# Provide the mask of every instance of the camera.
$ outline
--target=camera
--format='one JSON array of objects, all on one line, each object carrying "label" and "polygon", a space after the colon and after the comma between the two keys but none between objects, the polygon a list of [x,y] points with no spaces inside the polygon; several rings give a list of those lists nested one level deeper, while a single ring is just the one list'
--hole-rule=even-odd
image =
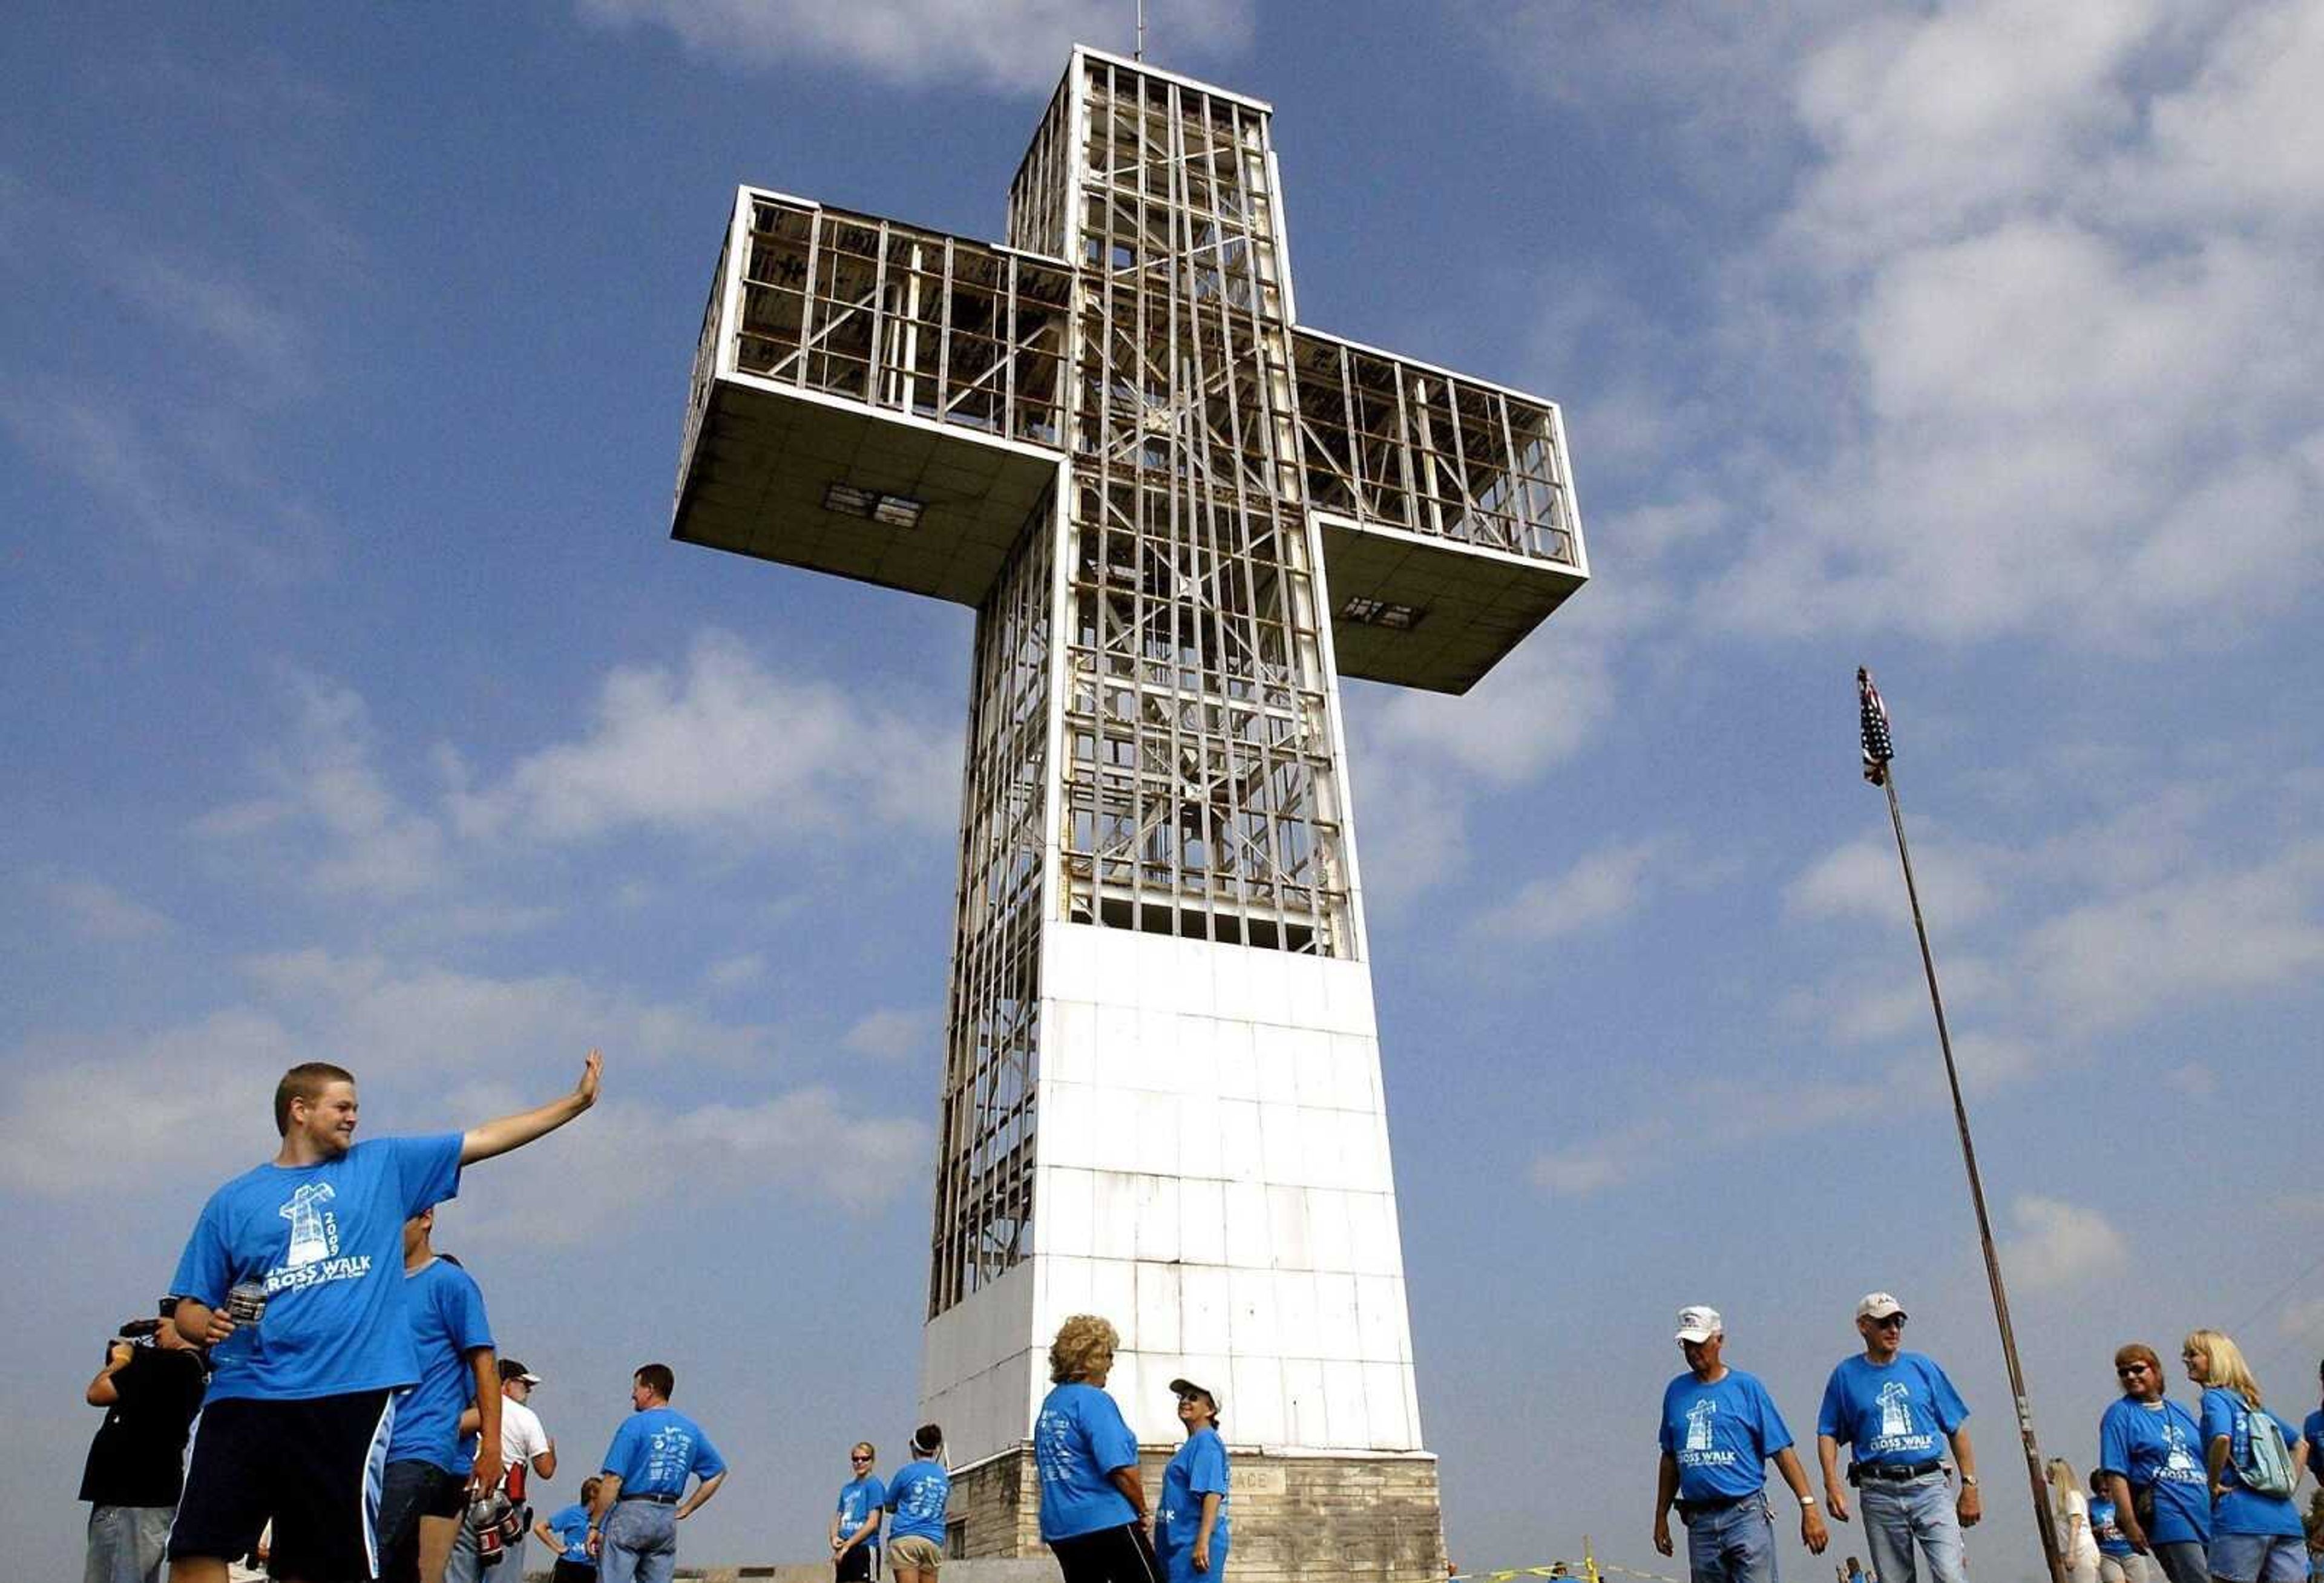
[{"label": "camera", "polygon": [[[164,1324],[172,1321],[178,1300],[172,1296],[161,1299],[157,1306],[158,1317],[135,1319],[124,1322],[116,1329],[115,1339],[141,1345],[151,1345],[152,1339]],[[106,1351],[109,1359],[112,1343],[108,1342]]]}]

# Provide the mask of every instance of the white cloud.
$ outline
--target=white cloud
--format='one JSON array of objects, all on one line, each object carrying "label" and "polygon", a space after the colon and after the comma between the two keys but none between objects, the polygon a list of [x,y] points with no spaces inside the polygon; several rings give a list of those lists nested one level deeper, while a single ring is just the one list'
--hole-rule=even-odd
[{"label": "white cloud", "polygon": [[564,972],[502,980],[429,965],[401,966],[371,955],[348,956],[309,949],[250,957],[242,966],[262,999],[277,1014],[298,1027],[310,1048],[350,1052],[346,1063],[399,1072],[533,1072],[566,1076],[590,1047],[602,1047],[611,1060],[737,1068],[761,1063],[772,1053],[765,1028],[714,1022],[678,1003],[648,1000]]},{"label": "white cloud", "polygon": [[[489,1205],[462,1222],[463,1236],[587,1239],[615,1210],[660,1202],[707,1176],[735,1184],[763,1183],[855,1211],[878,1207],[919,1179],[931,1143],[921,1120],[860,1114],[827,1088],[760,1089],[771,1063],[764,1030],[715,1023],[682,1005],[650,1001],[560,975],[501,980],[309,950],[256,958],[244,964],[259,1004],[228,1008],[159,1033],[36,1038],[0,1055],[0,1183],[48,1197],[146,1192],[161,1183],[222,1175],[272,1145],[268,1108],[280,1072],[300,1059],[337,1059],[357,1072],[374,1132],[400,1134],[473,1123],[538,1104],[577,1078],[585,1049],[600,1045],[607,1057],[604,1101],[550,1141],[494,1165],[471,1205]],[[673,1075],[715,1078],[716,1096],[691,1103],[668,1095]]]},{"label": "white cloud", "polygon": [[620,667],[607,676],[588,734],[527,755],[496,786],[452,797],[457,828],[469,838],[584,842],[629,828],[660,829],[699,838],[778,846],[816,833],[860,833],[872,825],[907,825],[930,832],[949,829],[957,808],[958,734],[956,726],[870,704],[826,682],[778,676],[736,638],[715,630],[697,638],[680,673],[659,667]]},{"label": "white cloud", "polygon": [[1546,941],[1619,919],[1636,911],[1648,897],[1647,869],[1658,855],[1661,844],[1650,839],[1610,846],[1579,859],[1563,872],[1529,882],[1509,902],[1483,915],[1477,926],[1498,935],[1522,940]]},{"label": "white cloud", "polygon": [[2069,1289],[2115,1276],[2128,1269],[2131,1251],[2126,1238],[2098,1210],[2052,1198],[2029,1194],[2017,1196],[2010,1206],[2015,1232],[2003,1242],[2001,1253],[2011,1283],[2028,1293]]},{"label": "white cloud", "polygon": [[[1788,909],[1800,916],[1817,918],[1864,918],[1899,923],[1909,922],[1910,907],[1895,844],[1869,838],[1845,843],[1822,856],[1786,887],[1784,897]],[[1993,865],[1991,854],[1958,844],[1924,839],[1914,847],[1914,872],[1923,911],[1932,931],[1977,919],[1993,908],[1997,896],[1986,870]]]},{"label": "white cloud", "polygon": [[408,806],[376,768],[374,734],[365,702],[352,689],[297,671],[290,676],[299,713],[290,744],[265,756],[261,768],[271,787],[266,795],[212,811],[195,826],[205,835],[231,840],[307,827],[320,831],[325,844],[306,870],[311,884],[326,894],[399,899],[442,886],[452,875],[445,833],[438,821]]},{"label": "white cloud", "polygon": [[145,938],[168,932],[171,921],[160,912],[121,893],[111,886],[93,879],[67,877],[52,880],[45,887],[49,897],[77,937],[88,941],[122,942]]},{"label": "white cloud", "polygon": [[[1055,83],[1074,42],[1090,42],[1128,56],[1135,41],[1133,13],[1112,0],[988,0],[968,6],[953,0],[861,0],[837,6],[809,0],[581,0],[582,14],[607,24],[665,26],[694,51],[718,62],[753,67],[803,62],[841,65],[907,85],[957,80],[1017,91],[1047,88]],[[1180,0],[1149,18],[1149,58],[1175,62],[1240,53],[1251,36],[1250,7],[1241,0]]]},{"label": "white cloud", "polygon": [[283,1069],[307,1056],[281,1021],[253,1008],[220,1010],[172,1029],[107,1038],[33,1037],[7,1053],[0,1070],[11,1074],[0,1101],[0,1180],[26,1193],[64,1197],[107,1186],[162,1184],[180,1169],[226,1170],[251,1139],[269,1137],[266,1108]]},{"label": "white cloud", "polygon": [[706,970],[703,976],[706,983],[716,989],[734,989],[754,982],[763,977],[766,968],[764,955],[757,953],[748,953],[719,960]]},{"label": "white cloud", "polygon": [[1715,357],[1656,347],[1652,364],[1662,411],[1711,400],[1722,425],[1691,424],[1694,450],[1665,443],[1659,489],[1670,500],[1724,500],[1742,529],[1690,545],[1690,610],[1703,626],[1798,636],[1875,629],[1960,640],[2027,633],[2064,644],[2153,648],[2158,630],[2228,644],[2313,584],[2323,564],[2305,551],[2324,506],[2324,399],[2308,352],[2324,335],[2324,281],[2311,263],[2324,234],[2324,165],[2302,152],[2324,138],[2324,22],[2305,0],[2195,6],[2107,0],[2061,11],[2038,0],[1969,0],[1956,5],[1805,6],[1744,23],[1710,5],[1550,10],[1519,28],[1516,65],[1564,94],[1648,97],[1697,133],[1757,116],[1745,160],[1805,153],[1803,172],[1742,186],[1774,200],[1771,218],[1703,284],[1715,321],[1693,339]]},{"label": "white cloud", "polygon": [[843,1049],[880,1061],[899,1061],[919,1054],[932,1044],[938,1028],[938,1018],[932,1009],[878,1008],[865,1015],[849,1028],[841,1040]]},{"label": "white cloud", "polygon": [[2310,978],[2324,962],[2324,842],[2310,841],[2251,867],[2185,872],[2166,882],[2080,906],[2034,928],[2024,953],[2034,984],[2063,1026],[2087,1035],[2135,1022],[2155,1009],[2213,993],[2269,989]]},{"label": "white cloud", "polygon": [[2218,1074],[2210,1065],[2200,1062],[2187,1062],[2164,1072],[2164,1081],[2177,1091],[2193,1100],[2208,1100],[2217,1096],[2219,1085]]},{"label": "white cloud", "polygon": [[1534,1183],[1557,1198],[1577,1199],[1589,1197],[1628,1181],[1660,1156],[1673,1129],[1669,1122],[1657,1118],[1641,1122],[1600,1138],[1543,1153],[1536,1157],[1528,1173]]}]

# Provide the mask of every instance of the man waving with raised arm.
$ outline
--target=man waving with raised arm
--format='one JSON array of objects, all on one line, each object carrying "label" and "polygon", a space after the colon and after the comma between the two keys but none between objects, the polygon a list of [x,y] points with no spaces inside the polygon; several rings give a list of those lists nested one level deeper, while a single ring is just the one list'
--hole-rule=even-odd
[{"label": "man waving with raised arm", "polygon": [[276,1157],[218,1188],[202,1210],[172,1284],[180,1332],[212,1348],[214,1376],[191,1450],[185,1490],[170,1542],[172,1583],[225,1583],[227,1559],[246,1554],[272,1519],[272,1575],[289,1583],[324,1583],[377,1575],[377,1466],[391,1428],[393,1394],[420,1377],[405,1306],[403,1222],[456,1193],[463,1166],[520,1148],[573,1119],[596,1102],[602,1058],[592,1049],[575,1089],[549,1103],[456,1134],[355,1142],[358,1106],[354,1075],[329,1063],[308,1063],[286,1072],[274,1094],[274,1117],[282,1142]]}]

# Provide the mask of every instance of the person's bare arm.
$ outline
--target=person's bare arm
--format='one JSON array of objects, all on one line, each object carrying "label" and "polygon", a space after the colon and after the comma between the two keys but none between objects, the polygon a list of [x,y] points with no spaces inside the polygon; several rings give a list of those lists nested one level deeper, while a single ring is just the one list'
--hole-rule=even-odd
[{"label": "person's bare arm", "polygon": [[471,1497],[488,1491],[500,1481],[503,1462],[502,1445],[502,1402],[495,1351],[489,1348],[476,1348],[468,1354],[474,1374],[479,1445],[469,1482]]},{"label": "person's bare arm", "polygon": [[594,1558],[601,1553],[602,1527],[606,1516],[617,1501],[622,1484],[621,1477],[607,1471],[600,1474],[600,1486],[597,1496],[589,1511],[588,1528],[585,1540],[585,1549]]},{"label": "person's bare arm", "polygon": [[554,1551],[561,1556],[567,1542],[549,1527],[546,1518],[538,1518],[533,1525],[532,1532]]},{"label": "person's bare arm", "polygon": [[1957,1503],[1957,1514],[1963,1528],[1976,1525],[1981,1518],[1981,1491],[1974,1481],[1977,1476],[1974,1452],[1966,1426],[1950,1432],[1948,1440],[1962,1478]]},{"label": "person's bare arm", "polygon": [[1211,1569],[1210,1544],[1217,1514],[1222,1503],[1222,1496],[1217,1491],[1209,1491],[1203,1494],[1200,1519],[1191,1554],[1192,1562],[1196,1571],[1208,1572]]},{"label": "person's bare arm", "polygon": [[545,1437],[548,1441],[544,1450],[531,1458],[530,1464],[533,1473],[542,1480],[552,1479],[556,1474],[558,1463],[554,1437]]},{"label": "person's bare arm", "polygon": [[1674,1551],[1674,1542],[1669,1525],[1668,1514],[1676,1496],[1680,1476],[1674,1454],[1667,1450],[1661,1452],[1658,1462],[1657,1485],[1652,1523],[1654,1547],[1660,1555],[1670,1556]]},{"label": "person's bare arm", "polygon": [[718,1473],[698,1483],[691,1496],[676,1508],[673,1514],[675,1519],[682,1520],[689,1516],[714,1497],[726,1477],[726,1472],[723,1469]]},{"label": "person's bare arm", "polygon": [[1829,1535],[1803,1468],[1794,1449],[1787,1446],[1777,1452],[1775,1459],[1779,1474],[1801,1506],[1801,1537],[1812,1554],[1821,1554],[1827,1547]]},{"label": "person's bare arm", "polygon": [[836,1552],[842,1554],[865,1542],[868,1536],[876,1535],[881,1518],[881,1508],[874,1507],[866,1522],[842,1542],[837,1536],[837,1513],[834,1516],[834,1548]]},{"label": "person's bare arm", "polygon": [[1137,1521],[1142,1524],[1148,1521],[1148,1505],[1139,1468],[1134,1463],[1127,1467],[1114,1470],[1108,1475],[1109,1478],[1131,1504]]},{"label": "person's bare arm", "polygon": [[1844,1483],[1837,1466],[1838,1443],[1834,1436],[1819,1434],[1817,1441],[1820,1468],[1825,1490],[1825,1505],[1832,1519],[1843,1523],[1850,1521]]},{"label": "person's bare arm", "polygon": [[464,1166],[503,1155],[538,1139],[576,1118],[596,1102],[600,1083],[603,1056],[594,1048],[586,1055],[583,1073],[574,1091],[543,1106],[493,1120],[466,1130],[463,1137],[460,1163]]},{"label": "person's bare arm", "polygon": [[2125,1538],[2137,1553],[2150,1553],[2151,1543],[2136,1514],[2134,1494],[2126,1475],[2109,1470],[2107,1474],[2109,1487],[2116,1510],[2116,1520]]},{"label": "person's bare arm", "polygon": [[2207,1463],[2210,1496],[2214,1502],[2226,1491],[2223,1477],[2230,1454],[2230,1437],[2220,1435],[2213,1438],[2208,1448]]},{"label": "person's bare arm", "polygon": [[211,1347],[225,1339],[235,1328],[235,1321],[222,1309],[215,1310],[194,1299],[180,1295],[173,1311],[173,1321],[182,1339],[197,1346]]},{"label": "person's bare arm", "polygon": [[85,1394],[88,1404],[93,1406],[108,1408],[119,1402],[120,1396],[115,1376],[129,1366],[134,1357],[134,1346],[124,1340],[116,1339],[110,1343],[106,1365],[92,1380]]}]

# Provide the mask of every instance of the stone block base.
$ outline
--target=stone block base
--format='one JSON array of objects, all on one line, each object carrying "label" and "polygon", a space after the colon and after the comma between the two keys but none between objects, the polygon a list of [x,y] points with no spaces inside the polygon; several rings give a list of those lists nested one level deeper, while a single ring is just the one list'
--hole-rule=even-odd
[{"label": "stone block base", "polygon": [[[1378,1456],[1266,1454],[1231,1447],[1231,1546],[1228,1574],[1234,1583],[1406,1583],[1445,1575],[1437,1462],[1427,1453]],[[947,1551],[967,1559],[1038,1556],[1046,1553],[1038,1539],[1038,1481],[1029,1448],[1019,1447],[954,1475]],[[1141,1475],[1150,1501],[1158,1497],[1170,1450],[1148,1447],[1141,1454]]]}]

